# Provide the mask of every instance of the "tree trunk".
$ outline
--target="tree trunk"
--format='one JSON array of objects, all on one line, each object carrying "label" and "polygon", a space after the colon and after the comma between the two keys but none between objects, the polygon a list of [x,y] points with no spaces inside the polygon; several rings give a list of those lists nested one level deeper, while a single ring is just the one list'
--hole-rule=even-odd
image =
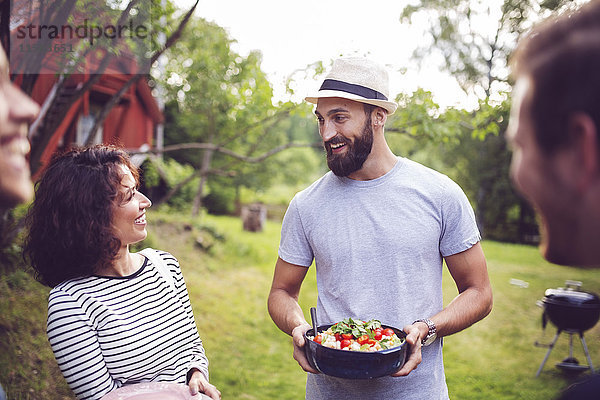
[{"label": "tree trunk", "polygon": [[[211,167],[212,158],[214,153],[214,149],[210,148],[204,151],[201,168],[201,177],[199,185],[198,190],[194,199],[193,207],[192,212],[192,217],[197,217],[201,209],[202,205],[202,201],[204,194],[204,189]],[[211,112],[208,116],[209,120],[209,124],[208,127],[210,131],[209,140],[209,144],[214,144],[215,132],[215,120],[214,116]]]},{"label": "tree trunk", "polygon": [[[485,207],[487,192],[487,184],[485,179],[480,179],[476,202],[476,222],[482,238],[484,237],[485,233],[485,217],[486,207]],[[480,164],[485,156],[484,143],[483,145],[483,141],[480,145],[481,146],[479,150],[478,155],[480,162]],[[486,141],[487,137],[483,140]]]},{"label": "tree trunk", "polygon": [[197,192],[194,200],[192,212],[192,217],[197,217],[202,207],[202,200],[204,196],[204,188],[206,183],[208,179],[208,174],[210,169],[210,165],[212,160],[213,150],[208,150],[208,149],[204,152],[201,170],[201,177]]}]

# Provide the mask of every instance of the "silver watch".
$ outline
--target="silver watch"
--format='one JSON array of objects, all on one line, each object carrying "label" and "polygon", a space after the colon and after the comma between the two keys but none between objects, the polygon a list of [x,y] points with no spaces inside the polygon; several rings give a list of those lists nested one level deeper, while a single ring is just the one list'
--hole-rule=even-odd
[{"label": "silver watch", "polygon": [[427,324],[428,328],[428,334],[422,340],[422,344],[423,346],[427,346],[434,342],[436,340],[437,336],[437,330],[435,325],[434,322],[429,319],[419,319],[415,321],[414,320],[413,324],[420,322]]}]

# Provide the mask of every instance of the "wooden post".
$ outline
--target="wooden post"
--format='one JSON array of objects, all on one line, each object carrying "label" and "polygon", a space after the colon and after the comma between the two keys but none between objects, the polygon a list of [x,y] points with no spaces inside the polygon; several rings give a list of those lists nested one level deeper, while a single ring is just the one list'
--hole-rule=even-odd
[{"label": "wooden post", "polygon": [[262,231],[266,218],[267,211],[265,205],[260,203],[256,203],[252,204],[243,206],[241,212],[241,216],[243,223],[243,230],[253,232],[258,232]]}]

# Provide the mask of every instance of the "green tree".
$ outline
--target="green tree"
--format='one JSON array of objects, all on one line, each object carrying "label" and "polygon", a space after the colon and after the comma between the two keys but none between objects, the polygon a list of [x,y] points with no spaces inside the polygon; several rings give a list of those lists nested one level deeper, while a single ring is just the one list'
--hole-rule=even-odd
[{"label": "green tree", "polygon": [[508,59],[520,36],[530,28],[531,24],[554,13],[576,6],[581,1],[565,0],[505,0],[493,2],[482,0],[421,0],[404,8],[400,18],[402,22],[409,23],[425,21],[426,36],[430,39],[414,51],[415,60],[430,61],[432,53],[442,57],[442,68],[450,73],[466,93],[474,94],[480,99],[488,99],[510,90],[509,82]]},{"label": "green tree", "polygon": [[511,155],[504,137],[500,132],[505,132],[511,103],[506,101],[494,107],[482,102],[477,111],[471,112],[462,111],[465,115],[464,120],[470,119],[472,126],[461,124],[459,140],[447,143],[437,151],[447,168],[448,175],[459,182],[469,197],[474,200],[477,206],[477,219],[480,229],[487,238],[494,240],[525,243],[534,243],[537,239],[538,234],[534,211],[527,202],[516,192],[509,179]]},{"label": "green tree", "polygon": [[[485,237],[513,241],[529,241],[536,236],[533,211],[513,190],[509,179],[508,172],[511,155],[504,138],[510,104],[506,99],[511,85],[508,64],[508,60],[518,40],[536,21],[549,15],[576,6],[578,2],[569,0],[505,0],[494,2],[479,0],[422,0],[405,7],[400,18],[403,22],[423,24],[429,41],[415,51],[415,60],[431,62],[432,55],[442,58],[441,68],[451,74],[466,93],[479,99],[479,107],[471,112],[452,109],[446,110],[436,120],[436,124],[443,120],[454,133],[437,153],[444,170],[454,175],[474,201],[480,228]],[[422,128],[431,130],[431,125]]]},{"label": "green tree", "polygon": [[[182,163],[192,165],[196,170],[190,180],[196,176],[200,178],[192,210],[193,216],[198,214],[208,186],[215,197],[218,190],[223,191],[224,199],[231,196],[226,186],[232,186],[235,194],[240,186],[260,188],[268,185],[277,175],[278,163],[271,157],[287,148],[311,145],[309,140],[299,144],[291,141],[284,124],[292,114],[306,114],[306,109],[289,102],[275,106],[272,102],[272,89],[265,74],[260,68],[261,54],[255,51],[244,57],[231,50],[232,40],[223,28],[199,18],[191,21],[184,39],[170,49],[168,55],[169,60],[163,74],[154,77],[165,85],[167,92],[165,135],[165,153]],[[209,178],[215,181],[208,185]]]}]

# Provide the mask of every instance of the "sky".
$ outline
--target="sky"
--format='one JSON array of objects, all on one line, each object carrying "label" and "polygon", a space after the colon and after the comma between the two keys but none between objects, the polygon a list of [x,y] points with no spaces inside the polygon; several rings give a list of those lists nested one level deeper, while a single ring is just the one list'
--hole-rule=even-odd
[{"label": "sky", "polygon": [[[286,78],[296,71],[318,61],[323,61],[327,66],[333,59],[343,56],[365,56],[386,66],[390,75],[390,98],[401,92],[410,94],[419,87],[431,91],[436,101],[443,107],[453,106],[469,108],[473,106],[473,99],[468,99],[453,79],[441,71],[433,62],[419,68],[411,58],[415,45],[423,43],[424,36],[418,23],[413,26],[401,23],[399,17],[407,2],[400,0],[347,0],[343,1],[309,0],[294,2],[271,0],[200,0],[195,15],[216,23],[226,29],[231,37],[237,41],[233,48],[241,55],[247,55],[250,50],[260,50],[263,55],[262,69],[266,72],[273,87],[276,100],[284,98]],[[292,99],[297,100],[317,90],[321,82],[309,81],[297,87],[298,96]],[[180,0],[176,3],[183,8],[188,8],[193,4],[193,0]]]}]

